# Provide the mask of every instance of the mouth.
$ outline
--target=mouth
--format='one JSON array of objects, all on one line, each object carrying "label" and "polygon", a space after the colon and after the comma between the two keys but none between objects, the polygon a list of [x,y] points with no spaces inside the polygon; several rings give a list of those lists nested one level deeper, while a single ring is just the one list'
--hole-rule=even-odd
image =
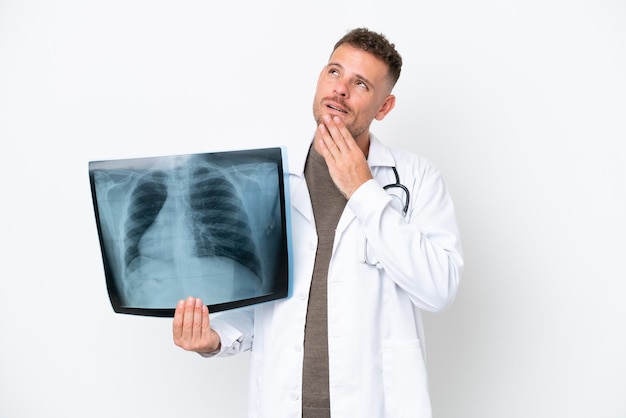
[{"label": "mouth", "polygon": [[343,114],[347,114],[349,112],[348,111],[339,105],[335,103],[332,102],[326,103],[325,107],[333,111]]}]

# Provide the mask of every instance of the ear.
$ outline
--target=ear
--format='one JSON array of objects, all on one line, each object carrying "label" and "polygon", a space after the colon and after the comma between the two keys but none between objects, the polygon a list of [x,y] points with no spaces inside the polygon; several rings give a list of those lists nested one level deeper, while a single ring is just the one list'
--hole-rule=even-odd
[{"label": "ear", "polygon": [[386,98],[377,114],[376,113],[375,119],[379,121],[383,120],[386,115],[394,108],[396,100],[395,96],[390,94]]}]

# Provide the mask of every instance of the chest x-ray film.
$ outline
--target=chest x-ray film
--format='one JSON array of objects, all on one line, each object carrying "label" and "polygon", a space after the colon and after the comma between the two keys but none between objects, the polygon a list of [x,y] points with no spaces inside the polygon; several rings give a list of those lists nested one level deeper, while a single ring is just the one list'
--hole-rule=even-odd
[{"label": "chest x-ray film", "polygon": [[109,297],[115,312],[152,316],[173,316],[177,301],[189,296],[200,297],[212,312],[220,311],[288,297],[291,286],[291,241],[285,153],[282,148],[263,149],[89,162],[90,181]]}]

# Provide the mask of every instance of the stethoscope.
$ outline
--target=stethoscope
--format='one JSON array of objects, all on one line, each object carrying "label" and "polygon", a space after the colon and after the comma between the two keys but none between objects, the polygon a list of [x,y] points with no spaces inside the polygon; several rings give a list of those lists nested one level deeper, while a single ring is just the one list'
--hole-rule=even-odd
[{"label": "stethoscope", "polygon": [[[409,204],[410,200],[410,194],[408,188],[400,182],[399,175],[395,166],[391,166],[395,176],[395,183],[388,184],[382,187],[385,190],[396,187],[403,190],[405,195],[404,205],[402,212],[402,216],[405,217],[408,211]],[[363,251],[363,255],[360,261],[365,264],[373,266],[379,269],[383,268],[381,263],[376,260],[369,260],[367,254],[367,238],[365,238],[364,243]]]},{"label": "stethoscope", "polygon": [[404,217],[408,211],[408,209],[410,198],[410,194],[408,188],[404,185],[400,183],[399,175],[395,166],[391,166],[395,176],[395,183],[384,185],[383,189],[387,190],[387,189],[395,187],[399,188],[403,190],[405,194],[405,200],[403,208],[402,215]]}]

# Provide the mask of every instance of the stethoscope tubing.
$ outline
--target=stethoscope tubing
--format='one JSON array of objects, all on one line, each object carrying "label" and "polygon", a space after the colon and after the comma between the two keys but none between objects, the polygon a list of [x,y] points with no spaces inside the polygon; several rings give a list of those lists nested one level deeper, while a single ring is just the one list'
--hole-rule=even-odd
[{"label": "stethoscope tubing", "polygon": [[[395,166],[391,166],[395,176],[395,183],[393,183],[383,186],[384,190],[395,187],[403,190],[405,194],[405,200],[402,212],[403,217],[407,215],[410,199],[410,194],[408,188],[404,185],[400,183],[399,175]],[[367,253],[367,237],[364,242],[363,255],[359,262],[373,266],[381,270],[383,267],[381,263],[377,261],[372,262],[368,260]]]},{"label": "stethoscope tubing", "polygon": [[400,183],[399,175],[397,170],[395,166],[391,166],[394,173],[396,182],[394,183],[383,186],[383,189],[387,190],[387,189],[395,187],[402,189],[405,193],[405,201],[402,213],[402,216],[406,216],[408,210],[410,198],[410,194],[408,188],[404,185]]}]

